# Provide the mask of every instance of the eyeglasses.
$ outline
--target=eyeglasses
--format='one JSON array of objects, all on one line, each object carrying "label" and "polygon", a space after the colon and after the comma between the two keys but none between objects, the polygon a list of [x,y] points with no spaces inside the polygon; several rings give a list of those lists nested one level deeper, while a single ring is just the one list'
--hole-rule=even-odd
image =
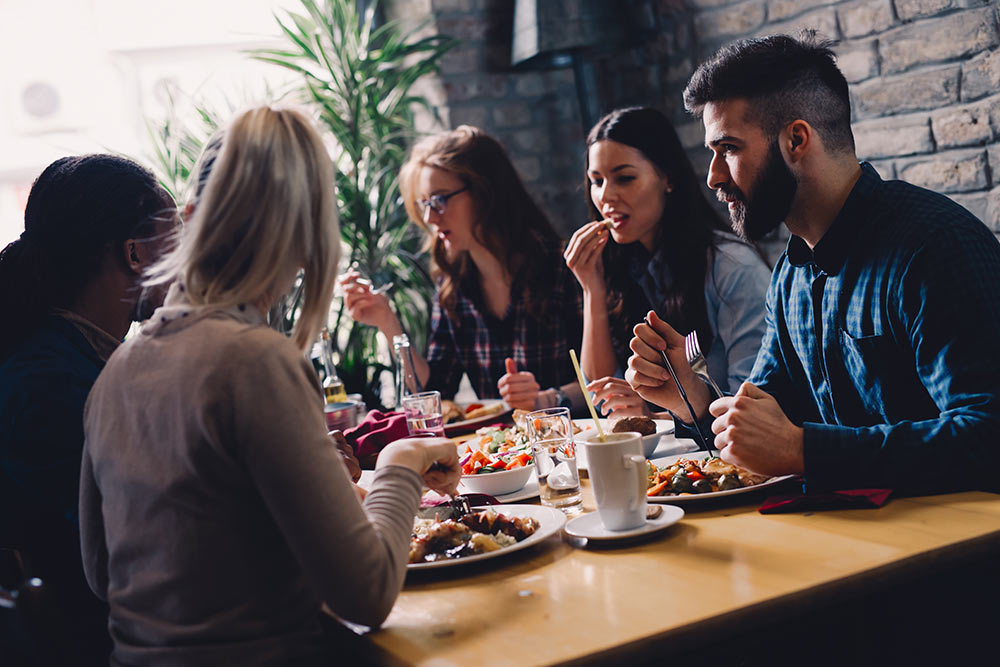
[{"label": "eyeglasses", "polygon": [[450,198],[467,190],[467,186],[449,193],[434,195],[427,199],[420,199],[416,202],[421,213],[425,218],[428,211],[432,210],[440,215],[444,214],[447,208],[447,203]]}]

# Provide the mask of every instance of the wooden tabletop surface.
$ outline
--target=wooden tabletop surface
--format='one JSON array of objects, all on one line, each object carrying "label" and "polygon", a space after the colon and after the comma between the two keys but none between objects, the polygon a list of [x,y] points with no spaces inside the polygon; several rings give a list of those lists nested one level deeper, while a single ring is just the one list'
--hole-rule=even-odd
[{"label": "wooden tabletop surface", "polygon": [[[551,664],[663,645],[717,619],[762,612],[772,605],[843,587],[864,585],[866,578],[880,577],[897,568],[919,568],[946,553],[1000,540],[1000,495],[974,492],[949,495],[892,499],[881,509],[762,515],[757,512],[761,497],[742,497],[740,504],[689,510],[682,521],[650,540],[611,548],[576,548],[557,535],[534,547],[504,557],[458,567],[412,573],[384,627],[367,635],[364,641],[379,662],[440,666],[480,664]],[[584,480],[585,509],[593,510],[593,498]]]}]

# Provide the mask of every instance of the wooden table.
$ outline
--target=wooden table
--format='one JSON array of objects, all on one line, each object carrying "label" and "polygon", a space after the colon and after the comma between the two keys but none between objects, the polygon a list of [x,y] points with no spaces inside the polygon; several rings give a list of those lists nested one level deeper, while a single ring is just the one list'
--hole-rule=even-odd
[{"label": "wooden table", "polygon": [[[811,649],[814,635],[831,641],[829,634],[845,633],[852,636],[829,643],[831,651],[845,641],[882,646],[881,639],[858,639],[883,622],[870,606],[892,590],[916,592],[944,567],[979,555],[991,563],[1000,552],[1000,495],[975,492],[939,496],[893,499],[881,509],[769,515],[758,514],[759,496],[733,505],[690,511],[682,521],[650,541],[613,548],[574,548],[559,537],[509,556],[456,568],[411,573],[396,606],[384,626],[362,638],[365,660],[381,664],[454,665],[598,662],[640,658],[663,664],[675,651],[734,650],[779,655],[766,639],[754,646],[729,646],[724,640],[740,636],[769,637],[787,644],[793,636],[786,630],[810,618],[820,625],[798,638],[803,652]],[[589,486],[584,482],[585,509],[593,509]],[[844,620],[866,614],[869,621],[850,623]]]}]

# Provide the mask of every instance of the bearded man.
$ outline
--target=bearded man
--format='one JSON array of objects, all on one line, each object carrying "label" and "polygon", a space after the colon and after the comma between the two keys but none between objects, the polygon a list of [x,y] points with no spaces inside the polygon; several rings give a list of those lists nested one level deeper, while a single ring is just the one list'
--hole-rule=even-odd
[{"label": "bearded man", "polygon": [[650,312],[651,326],[637,325],[626,377],[640,395],[682,417],[688,415],[668,374],[658,362],[659,350],[667,351],[706,434],[711,428],[722,459],[766,475],[803,474],[810,489],[881,487],[912,493],[967,489],[996,489],[1000,457],[1000,243],[981,221],[949,198],[900,181],[883,181],[871,166],[856,160],[848,86],[828,45],[807,34],[802,40],[780,35],[741,41],[724,47],[696,70],[684,93],[686,108],[704,119],[706,145],[713,153],[707,182],[728,205],[734,229],[754,241],[784,222],[792,235],[774,270],[766,303],[766,332],[751,376],[733,397],[714,398],[686,363],[682,337]]}]

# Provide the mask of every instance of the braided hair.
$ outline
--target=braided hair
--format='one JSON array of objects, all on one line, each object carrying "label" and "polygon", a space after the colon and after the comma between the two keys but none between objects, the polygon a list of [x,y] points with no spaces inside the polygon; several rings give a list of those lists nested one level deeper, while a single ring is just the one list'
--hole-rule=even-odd
[{"label": "braided hair", "polygon": [[107,250],[150,231],[158,213],[172,204],[150,171],[124,157],[106,154],[63,157],[49,165],[33,183],[25,209],[25,228],[20,237],[0,251],[0,312],[5,313],[7,323],[0,328],[0,360],[6,359],[17,345],[37,331],[52,308],[69,308],[86,286],[99,275]]}]

